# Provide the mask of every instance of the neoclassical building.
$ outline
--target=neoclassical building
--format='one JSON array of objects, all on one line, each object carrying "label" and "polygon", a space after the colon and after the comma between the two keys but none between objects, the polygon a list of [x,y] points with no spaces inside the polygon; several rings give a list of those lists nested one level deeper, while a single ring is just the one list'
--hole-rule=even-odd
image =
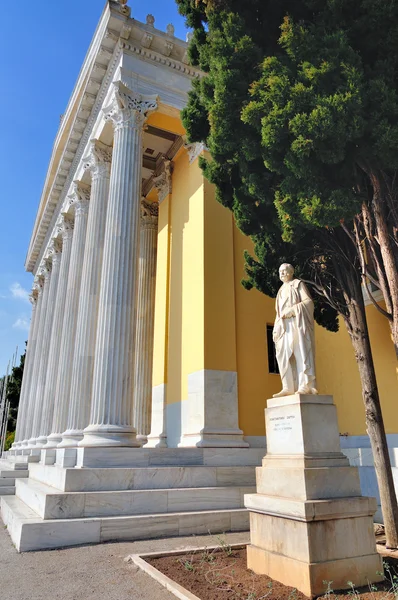
[{"label": "neoclassical building", "polygon": [[[187,43],[175,37],[172,24],[164,32],[157,30],[151,14],[143,24],[133,19],[124,1],[108,0],[57,133],[27,255],[26,269],[34,275],[31,322],[15,442],[11,454],[31,462],[30,480],[18,482],[17,497],[45,520],[62,518],[49,508],[50,486],[66,493],[71,470],[173,464],[232,469],[227,486],[254,485],[253,466],[260,463],[265,448],[264,411],[266,399],[281,388],[269,336],[274,317],[274,300],[242,287],[244,249],[251,250],[251,242],[236,229],[231,213],[216,202],[213,186],[203,177],[197,161],[205,147],[187,143],[180,115],[193,79],[203,75],[188,64]],[[358,374],[351,345],[344,329],[336,335],[316,328],[318,391],[335,395],[343,447],[368,447]],[[370,305],[368,315],[388,434],[398,433],[398,417],[391,391],[396,385],[396,362],[386,320]],[[132,516],[132,512],[69,512],[77,531],[80,517]],[[241,510],[242,504],[229,503],[225,490],[222,502],[199,505],[199,510]],[[51,543],[25,542],[23,523],[14,535],[18,548],[51,547]],[[29,501],[29,485],[44,497],[40,510]],[[18,508],[10,503],[1,511],[6,522]],[[107,481],[98,490],[124,490]],[[230,520],[220,530],[240,528]],[[82,543],[78,533],[67,539],[72,543]],[[88,485],[74,491],[96,492]],[[177,486],[171,474],[166,488]],[[82,541],[93,541],[89,533]]]}]

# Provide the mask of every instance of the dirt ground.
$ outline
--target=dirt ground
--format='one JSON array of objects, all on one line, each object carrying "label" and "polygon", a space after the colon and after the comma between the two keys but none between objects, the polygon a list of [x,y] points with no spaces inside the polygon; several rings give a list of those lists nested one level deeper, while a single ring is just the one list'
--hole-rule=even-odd
[{"label": "dirt ground", "polygon": [[[202,547],[214,543],[208,536],[202,536],[86,546],[65,549],[18,554],[15,549],[7,532],[1,523],[0,530],[0,600],[175,600],[175,596],[135,566],[124,561],[129,554],[155,552],[188,548],[194,546]],[[249,533],[239,534],[228,534],[224,537],[231,543],[248,543]]]},{"label": "dirt ground", "polygon": [[[202,600],[271,600],[308,600],[305,595],[293,588],[284,585],[264,575],[258,575],[247,569],[246,548],[238,549],[224,546],[220,551],[190,552],[184,555],[154,558],[146,560],[153,566]],[[336,592],[326,586],[324,600],[391,600],[395,600],[398,592],[397,583],[394,579],[398,571],[398,561],[394,558],[388,558],[391,580],[371,586],[360,588],[353,587],[345,592]]]}]

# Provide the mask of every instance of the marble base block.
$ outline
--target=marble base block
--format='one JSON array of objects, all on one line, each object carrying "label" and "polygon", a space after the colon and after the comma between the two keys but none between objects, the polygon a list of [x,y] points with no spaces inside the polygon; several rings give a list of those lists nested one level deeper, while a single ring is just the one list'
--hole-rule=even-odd
[{"label": "marble base block", "polygon": [[331,396],[295,395],[268,400],[266,412],[267,454],[256,471],[257,493],[245,495],[245,505],[250,513],[250,531],[251,543],[248,547],[248,567],[258,574],[265,574],[312,597],[325,594],[328,582],[333,582],[333,590],[349,589],[352,581],[356,587],[383,580],[382,561],[376,550],[373,526],[373,516],[377,508],[375,499],[361,496],[358,468],[351,466],[340,450],[336,410]]},{"label": "marble base block", "polygon": [[181,402],[181,439],[177,447],[230,448],[246,448],[249,444],[243,440],[243,432],[238,425],[238,406],[237,373],[233,371],[222,371],[205,369],[188,375],[188,398]]},{"label": "marble base block", "polygon": [[56,459],[56,450],[55,448],[53,449],[42,449],[41,452],[40,464],[45,465],[52,465],[55,463]]},{"label": "marble base block", "polygon": [[55,464],[56,466],[65,468],[69,467],[73,467],[76,465],[77,457],[77,448],[60,448],[56,450],[56,457]]},{"label": "marble base block", "polygon": [[[249,569],[261,574],[266,573],[269,577],[299,590],[309,597],[320,596],[324,594],[327,588],[327,582],[332,581],[331,587],[335,590],[348,588],[347,582],[352,581],[357,586],[367,586],[370,581],[375,582],[384,580],[384,576],[380,574],[382,569],[380,557],[376,554],[352,558],[347,558],[311,564],[262,549],[248,544],[247,549],[247,564]],[[333,573],[334,580],[329,580],[330,573]]]}]

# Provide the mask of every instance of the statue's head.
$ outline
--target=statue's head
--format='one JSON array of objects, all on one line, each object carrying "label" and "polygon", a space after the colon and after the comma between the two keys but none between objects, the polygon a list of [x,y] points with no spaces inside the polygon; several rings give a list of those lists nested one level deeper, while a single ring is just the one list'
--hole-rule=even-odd
[{"label": "statue's head", "polygon": [[280,278],[284,283],[292,280],[294,275],[294,267],[290,264],[286,263],[284,263],[280,266],[279,271],[279,276]]}]

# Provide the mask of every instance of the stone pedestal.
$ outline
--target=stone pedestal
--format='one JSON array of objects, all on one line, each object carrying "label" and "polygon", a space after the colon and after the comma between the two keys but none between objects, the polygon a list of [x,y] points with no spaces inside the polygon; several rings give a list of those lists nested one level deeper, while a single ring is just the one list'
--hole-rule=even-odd
[{"label": "stone pedestal", "polygon": [[256,469],[257,493],[245,495],[245,506],[250,510],[250,528],[251,542],[248,548],[248,567],[258,574],[265,574],[312,597],[325,593],[328,581],[332,581],[334,590],[349,588],[348,581],[358,586],[382,580],[382,561],[376,550],[372,517],[376,510],[376,499],[361,496],[358,469],[350,466],[348,460],[340,451],[336,410],[331,396],[294,394],[290,396],[268,400],[266,414],[267,453],[261,466]]}]

